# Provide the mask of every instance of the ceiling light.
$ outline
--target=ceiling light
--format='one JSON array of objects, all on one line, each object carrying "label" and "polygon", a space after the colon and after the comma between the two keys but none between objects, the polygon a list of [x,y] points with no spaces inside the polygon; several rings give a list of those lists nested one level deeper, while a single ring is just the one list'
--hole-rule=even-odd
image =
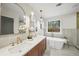
[{"label": "ceiling light", "polygon": [[59,3],[55,6],[57,7],[62,5],[62,3]]}]

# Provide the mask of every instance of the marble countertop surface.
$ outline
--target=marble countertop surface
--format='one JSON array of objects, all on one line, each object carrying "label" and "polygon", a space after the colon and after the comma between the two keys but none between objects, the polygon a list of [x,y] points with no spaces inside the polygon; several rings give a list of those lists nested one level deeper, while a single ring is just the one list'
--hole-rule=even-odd
[{"label": "marble countertop surface", "polygon": [[41,41],[46,37],[44,36],[37,36],[32,39],[25,39],[22,43],[18,44],[17,44],[14,46],[12,46],[10,45],[0,49],[0,56],[22,56],[28,52],[34,47]]}]

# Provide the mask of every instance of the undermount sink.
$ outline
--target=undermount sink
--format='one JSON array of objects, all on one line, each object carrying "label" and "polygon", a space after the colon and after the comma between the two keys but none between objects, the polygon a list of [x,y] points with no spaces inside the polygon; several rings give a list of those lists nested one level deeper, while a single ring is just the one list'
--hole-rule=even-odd
[{"label": "undermount sink", "polygon": [[21,53],[22,51],[22,49],[16,48],[12,48],[14,49],[9,49],[9,52],[12,53]]},{"label": "undermount sink", "polygon": [[[24,42],[22,43],[21,43],[16,46],[14,46],[8,49],[9,52],[12,53],[20,53],[24,51],[28,48],[29,44],[28,44]],[[27,46],[27,47],[26,48],[26,46]]]},{"label": "undermount sink", "polygon": [[12,47],[7,50],[11,53],[17,53],[17,54],[22,52],[26,50],[27,48],[28,50],[28,46],[29,47],[38,41],[36,41],[37,39],[36,38],[34,39],[27,39],[25,40],[21,43],[14,46],[10,46]]},{"label": "undermount sink", "polygon": [[12,47],[7,50],[11,53],[18,53],[22,52],[23,48],[22,50],[21,48],[17,46],[18,47]]}]

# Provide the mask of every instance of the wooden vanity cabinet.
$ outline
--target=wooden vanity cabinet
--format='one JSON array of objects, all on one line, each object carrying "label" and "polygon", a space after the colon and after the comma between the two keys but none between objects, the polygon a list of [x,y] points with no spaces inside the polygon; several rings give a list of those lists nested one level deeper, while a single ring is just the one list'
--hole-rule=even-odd
[{"label": "wooden vanity cabinet", "polygon": [[79,29],[79,12],[77,12],[77,29]]},{"label": "wooden vanity cabinet", "polygon": [[23,56],[42,56],[44,53],[46,49],[46,38],[44,39],[33,48],[27,53]]}]

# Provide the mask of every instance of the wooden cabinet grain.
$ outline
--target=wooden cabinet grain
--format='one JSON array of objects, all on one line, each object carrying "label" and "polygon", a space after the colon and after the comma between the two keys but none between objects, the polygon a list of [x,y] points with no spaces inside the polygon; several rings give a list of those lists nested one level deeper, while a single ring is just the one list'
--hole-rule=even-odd
[{"label": "wooden cabinet grain", "polygon": [[23,56],[42,56],[44,53],[46,49],[46,38],[44,39],[33,48],[27,53]]},{"label": "wooden cabinet grain", "polygon": [[77,12],[77,29],[79,29],[79,12]]}]

